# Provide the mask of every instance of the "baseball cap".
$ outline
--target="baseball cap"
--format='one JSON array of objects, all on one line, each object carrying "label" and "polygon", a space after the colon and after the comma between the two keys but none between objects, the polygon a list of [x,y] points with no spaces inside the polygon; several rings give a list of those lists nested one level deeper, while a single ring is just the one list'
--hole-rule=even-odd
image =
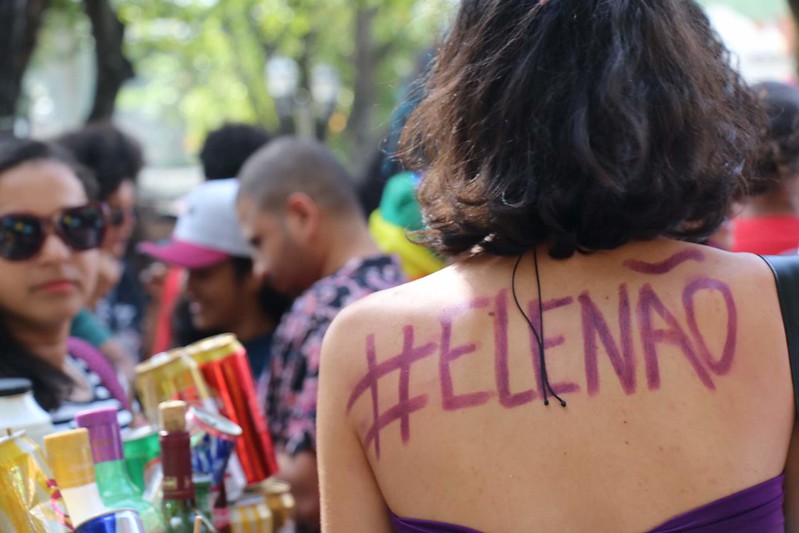
[{"label": "baseball cap", "polygon": [[164,243],[146,242],[139,245],[138,250],[167,264],[192,269],[210,267],[233,256],[240,257],[250,257],[252,250],[242,233],[238,223],[235,205],[239,183],[237,179],[225,179],[205,182],[199,185],[187,195],[183,212],[179,215],[172,237]]}]

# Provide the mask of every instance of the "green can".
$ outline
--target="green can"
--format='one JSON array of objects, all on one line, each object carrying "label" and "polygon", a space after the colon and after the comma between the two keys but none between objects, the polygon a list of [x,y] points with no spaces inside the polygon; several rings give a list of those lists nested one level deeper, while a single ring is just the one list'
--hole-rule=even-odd
[{"label": "green can", "polygon": [[131,479],[141,491],[145,491],[145,472],[149,464],[153,461],[158,459],[160,452],[157,427],[152,426],[145,426],[126,431],[122,436],[125,459],[125,463]]}]

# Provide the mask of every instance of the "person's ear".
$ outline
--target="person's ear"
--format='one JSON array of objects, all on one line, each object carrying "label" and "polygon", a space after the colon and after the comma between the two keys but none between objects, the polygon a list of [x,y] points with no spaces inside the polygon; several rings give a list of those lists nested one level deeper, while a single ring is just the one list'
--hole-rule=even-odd
[{"label": "person's ear", "polygon": [[321,221],[321,211],[319,206],[308,194],[301,192],[295,192],[288,196],[285,203],[286,223],[287,230],[292,238],[308,243],[313,241],[319,233]]}]

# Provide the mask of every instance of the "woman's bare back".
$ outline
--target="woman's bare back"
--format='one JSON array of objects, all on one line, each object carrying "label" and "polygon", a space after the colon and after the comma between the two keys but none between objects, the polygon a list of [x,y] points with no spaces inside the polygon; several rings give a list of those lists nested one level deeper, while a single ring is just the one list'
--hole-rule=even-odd
[{"label": "woman's bare back", "polygon": [[[699,246],[660,239],[556,262],[540,250],[537,257],[542,299],[539,306],[534,255],[527,253],[517,267],[514,292],[511,285],[516,258],[471,259],[420,281],[376,295],[346,312],[347,338],[334,355],[340,384],[336,401],[362,445],[385,503],[399,516],[452,522],[486,531],[638,531],[651,528],[676,515],[774,477],[784,470],[794,415],[791,381],[784,333],[773,279],[767,266],[756,256],[734,255]],[[541,325],[539,309],[543,310],[543,365],[535,332]]]}]

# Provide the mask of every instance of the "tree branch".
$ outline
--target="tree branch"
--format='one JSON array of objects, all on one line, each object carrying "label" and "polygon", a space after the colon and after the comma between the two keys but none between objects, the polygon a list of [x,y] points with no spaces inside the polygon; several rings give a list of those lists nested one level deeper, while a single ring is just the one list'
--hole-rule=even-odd
[{"label": "tree branch", "polygon": [[44,12],[49,6],[49,0],[1,0],[0,5],[0,137],[12,134],[18,105],[22,92],[22,79],[27,68],[36,45],[39,30],[41,26]]},{"label": "tree branch", "polygon": [[123,48],[125,27],[111,7],[108,0],[84,0],[83,7],[92,24],[92,30],[95,40],[95,54],[97,66],[97,76],[94,103],[87,121],[110,119],[113,114],[117,95],[124,82],[134,77],[135,73],[132,64],[124,54]]}]

